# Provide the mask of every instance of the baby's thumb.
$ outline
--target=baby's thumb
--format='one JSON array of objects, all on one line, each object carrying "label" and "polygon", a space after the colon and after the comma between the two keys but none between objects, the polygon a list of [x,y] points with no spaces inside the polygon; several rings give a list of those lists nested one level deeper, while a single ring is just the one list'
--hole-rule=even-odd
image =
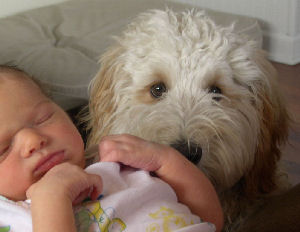
[{"label": "baby's thumb", "polygon": [[91,174],[91,179],[92,187],[90,193],[90,195],[89,195],[92,200],[96,200],[101,193],[102,193],[103,187],[102,178],[98,175]]},{"label": "baby's thumb", "polygon": [[74,205],[76,205],[80,203],[84,200],[89,198],[92,200],[94,200],[98,198],[102,191],[102,180],[100,176],[92,174],[88,174],[88,182],[86,188],[81,192],[78,195],[72,203]]}]

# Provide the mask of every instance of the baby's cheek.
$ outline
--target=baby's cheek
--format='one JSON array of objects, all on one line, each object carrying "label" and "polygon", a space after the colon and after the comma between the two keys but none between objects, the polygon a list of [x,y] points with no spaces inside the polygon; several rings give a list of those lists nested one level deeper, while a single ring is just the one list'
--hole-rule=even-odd
[{"label": "baby's cheek", "polygon": [[69,140],[74,141],[73,143],[77,142],[78,144],[83,146],[83,140],[79,132],[73,123],[69,122],[71,123],[62,123],[56,126],[56,130],[58,134],[56,135],[59,136],[63,141],[65,140]]},{"label": "baby's cheek", "polygon": [[52,135],[53,137],[53,141],[57,141],[55,142],[60,145],[58,146],[64,147],[69,150],[70,153],[74,155],[73,159],[77,162],[74,163],[82,165],[82,160],[84,160],[84,143],[82,138],[79,132],[73,124],[68,124],[64,123],[57,127],[55,131]]},{"label": "baby's cheek", "polygon": [[18,184],[14,184],[10,186],[8,194],[8,198],[9,198],[16,201],[22,201],[27,199],[26,194],[26,192],[30,187],[31,186],[38,181],[38,179],[34,180],[29,177],[24,175],[23,178],[15,178],[15,183],[19,183]]}]

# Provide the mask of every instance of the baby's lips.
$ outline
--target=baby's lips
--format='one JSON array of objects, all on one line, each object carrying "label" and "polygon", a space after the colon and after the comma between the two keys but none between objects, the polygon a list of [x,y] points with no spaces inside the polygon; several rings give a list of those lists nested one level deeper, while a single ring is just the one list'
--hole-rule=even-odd
[{"label": "baby's lips", "polygon": [[65,160],[65,155],[64,151],[59,151],[51,154],[40,160],[40,161],[37,165],[34,171],[34,175],[39,175],[45,173],[55,166],[61,163]]}]

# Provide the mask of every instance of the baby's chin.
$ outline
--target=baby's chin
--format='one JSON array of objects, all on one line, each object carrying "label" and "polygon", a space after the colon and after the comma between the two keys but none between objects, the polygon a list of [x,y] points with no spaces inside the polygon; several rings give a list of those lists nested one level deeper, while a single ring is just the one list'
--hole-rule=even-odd
[{"label": "baby's chin", "polygon": [[2,194],[1,195],[10,200],[16,202],[20,201],[24,201],[28,199],[26,195],[26,192],[21,193],[12,195],[8,195]]}]

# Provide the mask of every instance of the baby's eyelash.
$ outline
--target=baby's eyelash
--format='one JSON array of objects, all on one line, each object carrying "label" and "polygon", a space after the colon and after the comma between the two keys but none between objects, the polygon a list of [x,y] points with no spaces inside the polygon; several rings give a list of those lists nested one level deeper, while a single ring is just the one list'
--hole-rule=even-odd
[{"label": "baby's eyelash", "polygon": [[[0,150],[0,159],[1,157],[1,156],[7,152],[9,150],[10,146],[8,146],[4,147],[4,148]],[[0,160],[1,162],[1,158]]]},{"label": "baby's eyelash", "polygon": [[5,152],[8,151],[10,146],[5,147],[2,151],[3,154]]},{"label": "baby's eyelash", "polygon": [[52,112],[50,113],[49,113],[45,115],[39,119],[38,119],[36,123],[37,125],[41,124],[46,121],[52,117],[54,113]]}]

